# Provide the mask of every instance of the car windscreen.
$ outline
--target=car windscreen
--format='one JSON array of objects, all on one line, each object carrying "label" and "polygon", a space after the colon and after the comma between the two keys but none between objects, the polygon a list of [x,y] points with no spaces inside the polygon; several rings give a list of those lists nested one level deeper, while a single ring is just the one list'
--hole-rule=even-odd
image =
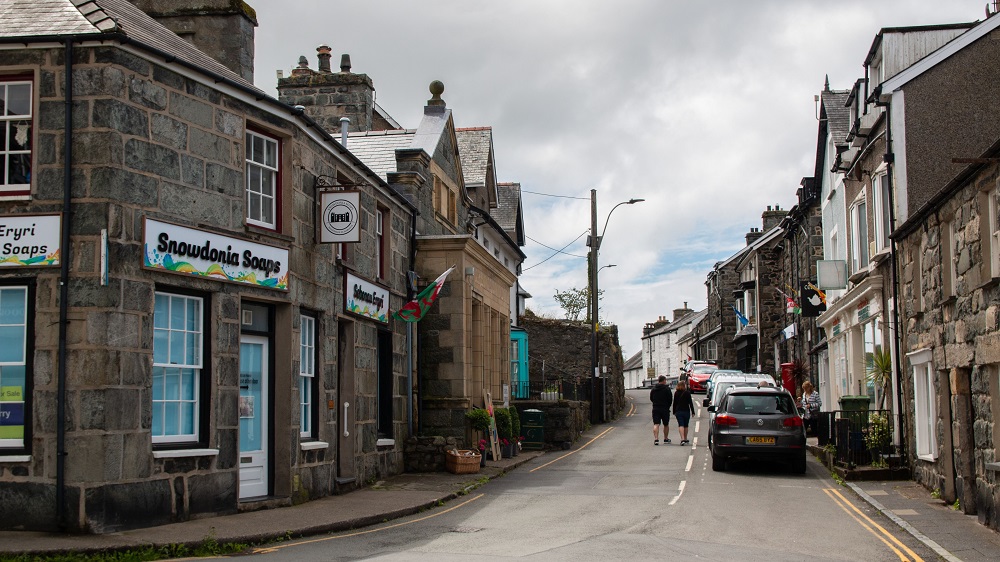
[{"label": "car windscreen", "polygon": [[727,406],[727,411],[732,414],[757,415],[790,415],[797,412],[791,397],[786,394],[730,394]]}]

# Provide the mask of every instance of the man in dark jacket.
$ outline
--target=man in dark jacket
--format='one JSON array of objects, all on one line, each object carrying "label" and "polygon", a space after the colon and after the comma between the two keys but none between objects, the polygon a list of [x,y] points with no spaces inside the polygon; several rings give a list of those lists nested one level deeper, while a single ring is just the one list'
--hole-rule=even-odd
[{"label": "man in dark jacket", "polygon": [[664,442],[666,444],[671,442],[668,436],[670,413],[670,409],[672,402],[672,394],[670,389],[666,382],[666,377],[662,375],[658,378],[658,383],[650,390],[650,400],[652,403],[652,415],[653,423],[654,445],[660,445],[659,434],[660,425],[662,422]]}]

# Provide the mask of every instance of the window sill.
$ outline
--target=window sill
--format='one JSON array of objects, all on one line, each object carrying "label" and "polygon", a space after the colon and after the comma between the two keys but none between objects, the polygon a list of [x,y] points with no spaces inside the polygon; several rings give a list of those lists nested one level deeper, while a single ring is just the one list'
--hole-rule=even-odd
[{"label": "window sill", "polygon": [[246,232],[277,239],[283,240],[289,242],[294,242],[294,237],[280,233],[279,231],[256,225],[250,224],[245,224],[245,228]]},{"label": "window sill", "polygon": [[917,455],[918,460],[921,460],[927,462],[932,463],[936,462],[936,456],[934,455]]},{"label": "window sill", "polygon": [[1000,277],[991,277],[982,283],[976,288],[981,289],[990,289],[994,288],[1000,284]]},{"label": "window sill", "polygon": [[985,464],[985,468],[987,471],[1000,472],[1000,462],[994,462],[992,463],[987,463]]},{"label": "window sill", "polygon": [[376,447],[395,447],[395,439],[378,439],[376,442]]},{"label": "window sill", "polygon": [[0,202],[11,201],[31,201],[31,195],[5,195],[0,197]]},{"label": "window sill", "polygon": [[173,450],[169,450],[153,451],[153,458],[178,458],[202,456],[217,456],[219,453],[219,449],[175,449]]},{"label": "window sill", "polygon": [[4,455],[0,457],[0,463],[8,463],[31,462],[31,456],[29,455]]},{"label": "window sill", "polygon": [[307,441],[300,443],[300,449],[304,451],[309,450],[324,449],[329,448],[329,444],[327,442],[317,441]]}]

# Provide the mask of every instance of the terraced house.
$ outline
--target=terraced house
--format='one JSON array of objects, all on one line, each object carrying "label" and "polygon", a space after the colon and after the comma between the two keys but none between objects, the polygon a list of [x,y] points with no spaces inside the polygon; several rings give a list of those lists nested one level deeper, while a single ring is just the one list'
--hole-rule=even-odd
[{"label": "terraced house", "polygon": [[[272,98],[252,85],[254,11],[240,1],[172,3],[166,12],[151,12],[185,39],[125,0],[10,0],[0,20],[0,278],[0,527],[7,529],[64,529],[101,532],[304,501],[402,470],[402,441],[409,436],[412,371],[405,324],[388,316],[408,297],[407,272],[413,269],[414,204],[365,165],[302,110]],[[219,27],[231,30],[232,46],[218,47]],[[205,53],[226,53],[219,61]]]}]

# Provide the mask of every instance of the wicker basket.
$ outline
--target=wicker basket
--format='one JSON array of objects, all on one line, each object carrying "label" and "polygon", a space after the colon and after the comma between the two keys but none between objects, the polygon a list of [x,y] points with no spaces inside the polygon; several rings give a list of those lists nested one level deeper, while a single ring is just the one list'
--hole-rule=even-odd
[{"label": "wicker basket", "polygon": [[467,474],[478,473],[480,469],[481,456],[478,452],[471,450],[448,450],[446,453],[446,468],[448,472],[455,474]]}]

